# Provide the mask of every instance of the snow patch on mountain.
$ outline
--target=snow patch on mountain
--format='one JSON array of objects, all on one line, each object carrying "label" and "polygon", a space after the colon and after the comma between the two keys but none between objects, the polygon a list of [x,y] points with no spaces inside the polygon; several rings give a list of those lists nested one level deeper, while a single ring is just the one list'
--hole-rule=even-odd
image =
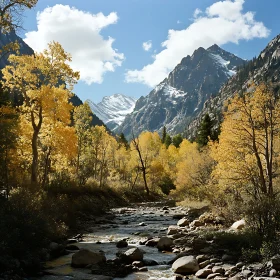
[{"label": "snow patch on mountain", "polygon": [[135,106],[136,100],[135,98],[131,97],[121,94],[115,94],[113,95],[104,97],[101,102],[96,104],[90,100],[87,100],[93,113],[97,115],[109,128],[113,130],[117,128],[124,120],[126,115],[132,113]]},{"label": "snow patch on mountain", "polygon": [[211,53],[210,56],[211,54],[211,56],[217,64],[221,65],[220,66],[225,68],[227,70],[225,70],[229,77],[230,75],[230,77],[236,74],[236,71],[233,70],[228,68],[228,67],[230,63],[230,61],[228,61],[221,57],[220,55]]}]

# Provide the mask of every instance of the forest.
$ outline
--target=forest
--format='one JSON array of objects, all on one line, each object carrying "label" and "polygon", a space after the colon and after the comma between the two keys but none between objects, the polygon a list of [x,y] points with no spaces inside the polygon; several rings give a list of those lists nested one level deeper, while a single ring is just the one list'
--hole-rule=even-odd
[{"label": "forest", "polygon": [[[69,102],[74,93],[73,87],[79,79],[79,74],[70,68],[71,54],[67,53],[58,42],[51,42],[44,52],[31,55],[20,55],[14,50],[9,57],[9,64],[2,70],[0,98],[0,183],[1,193],[0,216],[0,241],[1,247],[0,272],[15,266],[15,259],[25,260],[25,272],[40,266],[40,260],[44,258],[43,249],[52,241],[65,239],[83,217],[89,215],[98,215],[109,207],[126,204],[130,202],[162,199],[208,201],[212,207],[231,220],[245,217],[250,229],[271,247],[279,248],[279,241],[276,245],[275,236],[280,228],[279,174],[280,138],[280,112],[279,87],[273,84],[250,84],[247,92],[228,100],[220,128],[215,127],[209,115],[205,115],[194,142],[185,139],[180,135],[170,136],[165,127],[161,133],[146,131],[128,141],[122,135],[115,135],[104,126],[91,126],[92,113],[87,103],[75,107]],[[14,19],[1,8],[2,28],[14,28]],[[31,8],[37,1],[20,1],[20,7]],[[20,104],[13,103],[14,96],[20,96]]]}]

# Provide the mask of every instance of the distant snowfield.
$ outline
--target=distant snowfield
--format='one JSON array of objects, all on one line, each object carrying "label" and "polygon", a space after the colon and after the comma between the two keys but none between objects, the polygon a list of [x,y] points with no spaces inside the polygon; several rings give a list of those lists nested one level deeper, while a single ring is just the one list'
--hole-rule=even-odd
[{"label": "distant snowfield", "polygon": [[106,124],[110,122],[113,122],[119,125],[124,121],[125,117],[133,111],[135,107],[136,99],[122,94],[115,94],[111,96],[107,96],[102,99],[102,101],[96,104],[92,101],[91,100],[87,100],[93,113],[99,118]]}]

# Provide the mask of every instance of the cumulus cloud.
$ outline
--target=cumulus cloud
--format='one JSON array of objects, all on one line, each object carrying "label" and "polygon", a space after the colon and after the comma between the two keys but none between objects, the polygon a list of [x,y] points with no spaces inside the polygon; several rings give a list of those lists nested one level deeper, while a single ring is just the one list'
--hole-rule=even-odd
[{"label": "cumulus cloud", "polygon": [[263,23],[255,20],[253,12],[243,12],[243,8],[244,0],[225,0],[214,3],[203,12],[199,10],[195,10],[193,23],[189,25],[186,29],[180,30],[169,30],[167,40],[162,43],[163,50],[155,55],[153,63],[146,65],[140,70],[127,70],[125,81],[131,83],[136,82],[145,84],[151,87],[153,87],[163,80],[174,67],[180,62],[182,58],[193,53],[193,51],[199,47],[206,48],[214,44],[222,45],[230,42],[238,44],[240,40],[250,40],[256,38],[260,38],[267,37],[270,32]]},{"label": "cumulus cloud", "polygon": [[201,10],[197,8],[197,10],[196,8],[193,15],[195,19],[196,18],[203,12]]},{"label": "cumulus cloud", "polygon": [[144,42],[142,45],[142,46],[145,51],[149,51],[152,47],[152,41],[150,40],[151,41]]},{"label": "cumulus cloud", "polygon": [[56,41],[60,43],[67,52],[71,53],[72,57],[71,65],[73,69],[80,72],[81,80],[88,84],[95,83],[102,83],[104,74],[109,71],[114,71],[116,67],[121,66],[124,59],[124,55],[113,48],[114,39],[110,37],[105,39],[100,33],[102,29],[110,25],[117,23],[118,19],[117,13],[113,12],[106,16],[103,13],[93,14],[79,10],[73,7],[58,4],[52,7],[49,7],[37,14],[37,31],[32,31],[25,34],[25,42],[32,47],[35,51],[40,52],[47,47],[47,44],[52,41]]}]

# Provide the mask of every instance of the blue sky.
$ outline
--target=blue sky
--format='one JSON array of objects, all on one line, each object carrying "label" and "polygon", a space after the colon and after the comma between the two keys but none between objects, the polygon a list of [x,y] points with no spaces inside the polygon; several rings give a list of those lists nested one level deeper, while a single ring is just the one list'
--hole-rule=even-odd
[{"label": "blue sky", "polygon": [[[140,0],[63,0],[59,1],[51,0],[39,0],[35,9],[27,12],[24,21],[24,30],[20,34],[33,49],[40,51],[45,48],[48,42],[52,40],[59,41],[65,49],[73,55],[73,68],[81,71],[82,79],[75,88],[76,94],[83,100],[90,99],[96,102],[101,101],[102,97],[117,93],[121,93],[138,98],[142,95],[147,95],[155,85],[165,77],[184,56],[190,54],[199,46],[207,47],[216,43],[226,50],[231,52],[245,59],[250,59],[254,56],[258,55],[271,39],[280,33],[280,23],[279,16],[280,0]],[[146,42],[146,51],[142,46]]]}]

